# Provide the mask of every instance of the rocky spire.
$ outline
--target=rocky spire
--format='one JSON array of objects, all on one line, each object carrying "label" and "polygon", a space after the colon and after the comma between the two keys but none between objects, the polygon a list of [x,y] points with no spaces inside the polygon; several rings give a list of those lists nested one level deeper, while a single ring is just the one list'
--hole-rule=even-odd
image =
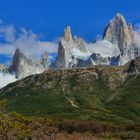
[{"label": "rocky spire", "polygon": [[58,54],[55,62],[55,66],[61,68],[70,66],[69,65],[69,58],[70,60],[69,56],[69,53],[73,47],[73,40],[70,26],[66,27],[64,30],[64,34],[62,38],[61,39],[60,44],[59,42]]},{"label": "rocky spire", "polygon": [[103,36],[103,40],[107,40],[114,44],[118,45],[118,46],[120,49],[121,51],[123,48],[130,47],[131,47],[134,42],[134,35],[132,27],[131,23],[130,25],[129,23],[128,26],[125,20],[125,19],[122,14],[118,13],[117,13],[115,17],[110,21],[105,30]]},{"label": "rocky spire", "polygon": [[17,72],[18,66],[19,65],[21,60],[26,60],[26,56],[25,58],[24,53],[23,55],[20,51],[20,49],[16,49],[13,59],[12,64],[12,69]]},{"label": "rocky spire", "polygon": [[63,37],[65,41],[72,41],[72,35],[70,26],[69,26],[65,28]]},{"label": "rocky spire", "polygon": [[26,74],[25,75],[26,71],[25,65],[28,65],[28,60],[25,55],[20,52],[20,49],[16,49],[13,59],[12,66],[12,71],[15,72],[16,78],[19,79],[24,78]]},{"label": "rocky spire", "polygon": [[55,64],[55,66],[61,68],[68,67],[69,63],[68,65],[69,59],[69,57],[67,49],[63,43],[64,42],[60,41],[59,46],[57,58]]},{"label": "rocky spire", "polygon": [[49,54],[45,53],[44,54],[42,57],[41,61],[30,59],[26,57],[23,53],[21,53],[19,49],[16,49],[13,59],[12,65],[11,68],[12,70],[11,71],[15,73],[17,79],[20,79],[33,74],[41,73],[46,70],[48,69],[50,63],[49,62],[48,55]]},{"label": "rocky spire", "polygon": [[41,63],[45,69],[49,67],[50,63],[49,59],[48,54],[46,51],[42,56],[41,59]]}]

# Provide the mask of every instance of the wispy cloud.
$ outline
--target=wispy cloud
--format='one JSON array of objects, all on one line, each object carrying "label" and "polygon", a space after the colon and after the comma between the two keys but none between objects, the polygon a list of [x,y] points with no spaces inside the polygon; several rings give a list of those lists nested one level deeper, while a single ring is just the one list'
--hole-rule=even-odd
[{"label": "wispy cloud", "polygon": [[2,22],[0,25],[0,34],[1,36],[0,37],[2,38],[9,43],[14,41],[15,39],[15,33],[16,33],[15,29],[13,25],[6,25],[4,26]]},{"label": "wispy cloud", "polygon": [[9,84],[10,83],[15,82],[17,80],[14,75],[9,74],[3,75],[5,74],[0,73],[0,88],[2,88]]},{"label": "wispy cloud", "polygon": [[4,43],[0,43],[0,54],[11,56],[13,55],[17,47],[18,48],[23,52],[23,53],[29,57],[39,58],[44,52],[46,52],[50,54],[55,53],[57,53],[58,47],[58,42],[54,41],[42,41],[37,34],[34,33],[30,30],[28,30],[24,28],[21,28],[18,32],[12,23],[11,25],[6,25],[2,22],[0,22],[0,39],[5,41],[2,42]]},{"label": "wispy cloud", "polygon": [[135,43],[138,48],[140,48],[140,24],[136,24],[135,27],[134,31],[134,35]]}]

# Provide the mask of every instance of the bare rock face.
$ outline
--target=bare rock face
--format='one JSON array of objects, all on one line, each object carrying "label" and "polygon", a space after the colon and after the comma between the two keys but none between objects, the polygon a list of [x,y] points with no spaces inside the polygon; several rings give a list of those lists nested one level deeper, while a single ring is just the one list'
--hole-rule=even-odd
[{"label": "bare rock face", "polygon": [[128,62],[132,60],[140,55],[139,50],[136,46],[134,40],[134,34],[132,26],[129,22],[129,24],[126,23],[126,21],[123,16],[119,13],[110,21],[110,22],[107,26],[104,33],[103,38],[103,40],[106,40],[112,43],[113,44],[117,45],[120,50],[121,53],[118,58],[120,58],[116,61],[118,61],[118,65],[124,65]]},{"label": "bare rock face", "polygon": [[41,73],[49,68],[46,66],[49,65],[47,54],[44,54],[42,57],[41,64],[40,62],[36,62],[31,59],[27,58],[23,53],[21,53],[19,49],[17,49],[14,55],[13,60],[12,67],[12,71],[15,72],[16,78],[19,79],[23,78],[27,76],[39,73]]},{"label": "bare rock face", "polygon": [[61,39],[60,44],[59,42],[58,54],[57,58],[55,62],[55,66],[60,68],[69,67],[69,63],[70,55],[69,56],[72,46],[73,48],[73,40],[71,30],[71,29],[69,26],[65,28],[63,37]]},{"label": "bare rock face", "polygon": [[110,21],[110,22],[107,26],[104,33],[103,38],[103,40],[106,40],[112,43],[117,45],[120,49],[121,50],[123,50],[123,48],[129,47],[129,48],[133,46],[134,42],[134,35],[133,31],[132,26],[131,24],[127,24],[123,16],[119,13]]},{"label": "bare rock face", "polygon": [[59,44],[58,55],[55,63],[56,67],[63,68],[64,67],[68,67],[69,63],[68,65],[69,58],[67,50],[65,46],[62,42],[61,40]]},{"label": "bare rock face", "polygon": [[48,58],[48,53],[46,52],[42,55],[41,59],[41,63],[40,63],[45,69],[49,69],[48,68],[50,64],[49,57]]},{"label": "bare rock face", "polygon": [[33,73],[34,73],[35,69],[34,70],[35,66],[33,62],[31,62],[33,61],[27,58],[26,57],[23,53],[22,54],[18,48],[15,53],[13,58],[12,69],[15,73],[17,79],[20,79],[25,77]]},{"label": "bare rock face", "polygon": [[84,56],[84,54],[87,50],[85,48],[85,44],[84,40],[79,37],[74,36],[73,38],[72,36],[71,29],[68,25],[64,31],[64,34],[60,41],[59,46],[57,58],[55,62],[55,67],[58,68],[64,68],[77,66],[78,61],[77,54],[80,55],[78,54],[83,54]]},{"label": "bare rock face", "polygon": [[140,72],[140,57],[138,57],[136,58],[130,62],[128,63],[127,68],[127,72],[131,74],[139,74]]},{"label": "bare rock face", "polygon": [[72,35],[70,26],[69,26],[65,28],[63,37],[65,41],[72,41],[73,39],[72,40]]}]

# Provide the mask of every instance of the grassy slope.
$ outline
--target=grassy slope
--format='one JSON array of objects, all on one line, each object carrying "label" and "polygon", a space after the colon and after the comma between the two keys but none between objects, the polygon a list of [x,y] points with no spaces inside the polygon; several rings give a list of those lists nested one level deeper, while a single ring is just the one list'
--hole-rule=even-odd
[{"label": "grassy slope", "polygon": [[109,106],[109,109],[112,110],[112,113],[117,115],[118,113],[121,116],[131,120],[135,120],[139,121],[140,119],[140,77],[139,75],[136,79],[130,80],[124,85],[117,90],[108,100],[107,106]]},{"label": "grassy slope", "polygon": [[[59,83],[54,89],[50,91],[41,89],[33,90],[31,85],[21,88],[16,88],[9,92],[7,92],[3,98],[6,98],[8,101],[8,109],[20,113],[24,115],[34,116],[41,116],[51,118],[79,119],[82,120],[97,120],[101,121],[120,122],[125,122],[133,120],[138,121],[140,118],[140,85],[139,87],[140,79],[140,75],[136,79],[130,80],[125,84],[121,87],[114,91],[110,91],[104,84],[104,83],[99,80],[87,83],[78,82],[77,78],[73,77],[67,79],[69,84],[69,88],[63,89]],[[78,106],[78,108],[73,107],[68,99],[73,100],[74,104]]]}]

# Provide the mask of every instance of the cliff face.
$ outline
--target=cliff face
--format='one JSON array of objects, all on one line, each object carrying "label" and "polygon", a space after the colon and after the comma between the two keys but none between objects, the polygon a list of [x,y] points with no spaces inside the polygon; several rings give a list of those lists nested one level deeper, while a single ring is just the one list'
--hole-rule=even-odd
[{"label": "cliff face", "polygon": [[67,50],[65,46],[62,42],[62,40],[59,44],[58,55],[56,60],[55,65],[60,68],[69,67],[69,56]]},{"label": "cliff face", "polygon": [[121,14],[118,13],[110,22],[107,26],[104,32],[103,39],[103,40],[107,40],[112,43],[117,45],[120,49],[121,50],[122,50],[127,47],[133,47],[134,41],[134,35],[132,27],[131,23],[130,25],[129,23],[128,26],[124,18]]},{"label": "cliff face", "polygon": [[72,41],[73,40],[70,26],[69,26],[64,30],[64,34],[63,37],[65,41]]},{"label": "cliff face", "polygon": [[121,54],[119,55],[118,64],[119,66],[122,65],[126,64],[128,61],[132,60],[138,56],[140,55],[139,52],[139,51],[135,44],[134,39],[134,33],[131,23],[127,24],[125,19],[124,19],[123,15],[122,15],[118,13],[110,22],[107,26],[104,32],[103,39],[108,41],[115,45],[117,45],[120,50]]},{"label": "cliff face", "polygon": [[44,54],[42,57],[41,61],[39,62],[35,62],[34,60],[30,59],[29,59],[22,53],[21,53],[19,49],[17,49],[14,55],[13,59],[12,66],[11,65],[12,72],[15,72],[16,78],[19,79],[26,77],[30,75],[31,75],[43,72],[43,71],[47,70],[49,66],[49,62],[47,54]]},{"label": "cliff face", "polygon": [[71,29],[69,26],[64,29],[64,33],[59,44],[58,53],[57,58],[55,62],[55,66],[58,68],[65,68],[70,67],[70,65],[72,58],[72,51],[75,46],[75,44],[72,36]]}]

